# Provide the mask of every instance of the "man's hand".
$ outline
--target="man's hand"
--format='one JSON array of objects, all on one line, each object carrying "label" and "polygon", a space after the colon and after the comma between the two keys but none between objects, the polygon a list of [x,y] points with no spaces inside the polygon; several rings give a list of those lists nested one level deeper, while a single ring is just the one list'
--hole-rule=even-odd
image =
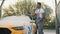
[{"label": "man's hand", "polygon": [[34,16],[37,14],[34,12],[31,13],[33,17]]}]

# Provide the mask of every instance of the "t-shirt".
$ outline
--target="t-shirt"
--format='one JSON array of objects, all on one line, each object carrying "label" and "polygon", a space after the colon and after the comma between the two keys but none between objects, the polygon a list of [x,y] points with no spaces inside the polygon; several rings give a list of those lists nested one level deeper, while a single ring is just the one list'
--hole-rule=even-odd
[{"label": "t-shirt", "polygon": [[38,9],[34,12],[38,15],[36,16],[42,18],[42,13],[43,15],[44,11],[41,7],[40,9]]}]

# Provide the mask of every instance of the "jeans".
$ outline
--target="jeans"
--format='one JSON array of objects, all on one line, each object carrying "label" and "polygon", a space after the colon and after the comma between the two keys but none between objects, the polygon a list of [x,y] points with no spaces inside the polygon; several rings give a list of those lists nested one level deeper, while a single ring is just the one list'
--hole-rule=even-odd
[{"label": "jeans", "polygon": [[42,20],[43,21],[39,21],[41,22],[37,24],[37,28],[38,34],[44,34],[43,31],[43,29],[44,21]]}]

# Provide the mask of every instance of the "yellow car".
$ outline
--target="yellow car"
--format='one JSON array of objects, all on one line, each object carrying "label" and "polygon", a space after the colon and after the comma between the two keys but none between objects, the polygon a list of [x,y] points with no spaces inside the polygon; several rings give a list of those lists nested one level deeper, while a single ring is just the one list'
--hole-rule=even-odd
[{"label": "yellow car", "polygon": [[[4,33],[9,34],[27,34],[28,26],[30,26],[30,23],[33,27],[32,28],[32,33],[35,34],[36,30],[36,24],[32,22],[34,21],[31,21],[29,17],[25,15],[20,15],[22,16],[12,16],[6,17],[0,20],[0,33],[2,34],[6,34]],[[26,29],[25,30],[25,28],[26,28]]]}]

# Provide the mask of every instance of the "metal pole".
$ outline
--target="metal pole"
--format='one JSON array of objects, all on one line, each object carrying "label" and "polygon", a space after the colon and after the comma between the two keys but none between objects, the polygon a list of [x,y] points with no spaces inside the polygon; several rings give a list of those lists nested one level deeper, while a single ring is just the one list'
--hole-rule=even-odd
[{"label": "metal pole", "polygon": [[0,6],[0,20],[2,15],[1,16],[2,11],[1,13],[2,7],[2,6],[5,0],[2,0],[2,2]]},{"label": "metal pole", "polygon": [[56,24],[55,22],[56,26],[56,34],[59,34],[58,22],[57,12],[57,8],[58,4],[57,5],[57,0],[55,0],[55,11],[56,19],[55,20]]}]

